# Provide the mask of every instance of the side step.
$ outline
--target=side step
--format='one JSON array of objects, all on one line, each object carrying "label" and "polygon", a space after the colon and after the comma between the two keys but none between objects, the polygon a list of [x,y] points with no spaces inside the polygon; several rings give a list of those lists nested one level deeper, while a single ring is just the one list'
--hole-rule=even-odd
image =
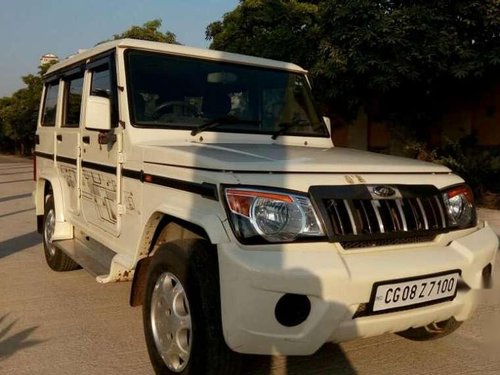
[{"label": "side step", "polygon": [[54,245],[65,253],[83,268],[96,278],[108,275],[111,267],[112,260],[116,253],[109,249],[102,246],[89,246],[84,242],[76,238],[68,240],[55,241]]}]

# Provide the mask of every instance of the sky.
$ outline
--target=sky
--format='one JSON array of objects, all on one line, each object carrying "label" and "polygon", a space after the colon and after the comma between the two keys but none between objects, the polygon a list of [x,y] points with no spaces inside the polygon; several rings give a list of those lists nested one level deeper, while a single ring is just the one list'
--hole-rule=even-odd
[{"label": "sky", "polygon": [[221,19],[224,14],[237,6],[239,0],[0,0],[0,97],[7,96],[23,86],[21,76],[37,72],[40,58],[43,54],[52,53],[62,59],[82,49],[91,47],[98,43],[124,31],[133,25],[141,25],[150,20],[160,18],[163,22],[161,31],[170,31],[176,34],[178,41],[185,45],[200,47],[208,47],[209,42],[205,41],[205,28],[209,23]]}]

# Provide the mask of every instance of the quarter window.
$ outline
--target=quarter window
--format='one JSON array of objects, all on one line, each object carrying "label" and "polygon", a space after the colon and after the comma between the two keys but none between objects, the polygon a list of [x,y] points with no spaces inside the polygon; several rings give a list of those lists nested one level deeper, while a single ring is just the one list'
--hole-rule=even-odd
[{"label": "quarter window", "polygon": [[46,86],[45,98],[43,111],[42,122],[42,126],[55,126],[56,118],[57,105],[57,101],[59,86],[59,82],[51,83]]},{"label": "quarter window", "polygon": [[67,80],[65,84],[65,113],[64,117],[63,126],[68,127],[79,127],[81,107],[83,87],[83,74],[82,74]]}]

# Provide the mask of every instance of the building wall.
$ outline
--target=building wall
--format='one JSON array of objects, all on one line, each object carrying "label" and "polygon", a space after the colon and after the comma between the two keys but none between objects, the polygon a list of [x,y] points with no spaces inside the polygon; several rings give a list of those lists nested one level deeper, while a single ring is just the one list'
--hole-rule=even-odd
[{"label": "building wall", "polygon": [[[459,95],[449,100],[449,110],[431,131],[427,143],[433,146],[438,146],[447,140],[456,140],[473,133],[477,138],[477,145],[484,147],[500,147],[500,83],[494,83],[484,89],[482,93],[472,99]],[[386,122],[374,122],[368,120],[363,110],[359,112],[357,119],[351,124],[345,125],[332,124],[332,136],[335,145],[378,151],[390,151],[394,146],[393,136],[390,124]]]}]

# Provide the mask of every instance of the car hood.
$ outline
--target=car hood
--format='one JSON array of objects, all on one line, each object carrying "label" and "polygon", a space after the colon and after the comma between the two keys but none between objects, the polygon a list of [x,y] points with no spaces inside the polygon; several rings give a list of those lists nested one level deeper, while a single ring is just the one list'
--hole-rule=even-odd
[{"label": "car hood", "polygon": [[143,149],[143,159],[145,163],[161,164],[200,169],[239,172],[249,172],[264,173],[268,172],[329,173],[448,173],[449,169],[441,165],[410,159],[351,149],[337,147],[329,148],[318,148],[303,146],[290,146],[275,144],[216,144],[189,143],[181,145],[145,145]]}]

